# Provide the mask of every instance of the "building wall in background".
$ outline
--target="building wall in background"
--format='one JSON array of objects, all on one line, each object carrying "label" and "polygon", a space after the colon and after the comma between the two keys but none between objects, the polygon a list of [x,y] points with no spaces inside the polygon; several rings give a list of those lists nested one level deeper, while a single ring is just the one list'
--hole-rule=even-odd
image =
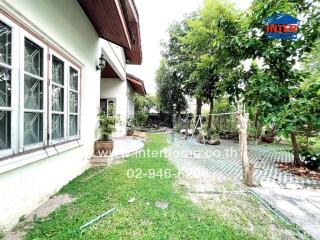
[{"label": "building wall in background", "polygon": [[113,136],[116,137],[121,137],[126,135],[126,131],[127,109],[127,81],[124,81],[119,78],[101,78],[101,83],[100,98],[103,99],[115,99],[116,101],[116,115],[118,115],[120,119],[119,123],[116,126],[116,131]]}]

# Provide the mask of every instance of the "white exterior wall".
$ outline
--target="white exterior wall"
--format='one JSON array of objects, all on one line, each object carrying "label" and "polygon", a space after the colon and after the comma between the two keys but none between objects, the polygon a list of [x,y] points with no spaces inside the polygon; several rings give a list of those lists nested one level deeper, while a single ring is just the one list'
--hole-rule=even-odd
[{"label": "white exterior wall", "polygon": [[101,78],[100,98],[103,99],[115,99],[116,101],[116,115],[120,115],[120,121],[117,125],[116,127],[116,131],[113,136],[116,137],[121,137],[126,135],[126,130],[127,108],[127,81],[124,81],[119,78]]},{"label": "white exterior wall", "polygon": [[133,117],[135,112],[134,105],[134,92],[135,94],[134,90],[129,82],[127,80],[127,116],[130,117],[130,111],[131,112],[129,108],[130,108],[130,102],[132,103],[131,105],[133,109],[132,108],[132,112],[131,114],[133,114]]},{"label": "white exterior wall", "polygon": [[126,60],[124,50],[123,48],[105,40],[101,40],[102,48],[102,52],[108,62],[117,74],[121,80],[126,81]]},{"label": "white exterior wall", "polygon": [[[97,115],[99,106],[100,86],[100,71],[96,71],[97,60],[101,54],[101,47],[106,48],[106,41],[99,39],[97,34],[76,0],[8,0],[9,6],[4,0],[0,0],[0,7],[8,9],[12,7],[67,51],[83,65],[81,88],[80,127],[81,141],[68,145],[68,151],[61,145],[58,155],[55,149],[45,152],[44,150],[31,154],[6,160],[0,161],[0,228],[4,226],[7,231],[18,222],[19,217],[29,213],[45,201],[62,187],[90,166],[88,159],[92,156],[96,137]],[[123,55],[118,47],[112,52],[120,55],[117,57],[112,55],[110,48],[116,47],[108,43],[108,61],[111,61],[117,72],[123,74],[123,68],[121,62]],[[123,98],[117,98],[117,110],[121,110]],[[120,92],[114,92],[114,96],[118,96]],[[46,155],[54,155],[49,157]]]}]

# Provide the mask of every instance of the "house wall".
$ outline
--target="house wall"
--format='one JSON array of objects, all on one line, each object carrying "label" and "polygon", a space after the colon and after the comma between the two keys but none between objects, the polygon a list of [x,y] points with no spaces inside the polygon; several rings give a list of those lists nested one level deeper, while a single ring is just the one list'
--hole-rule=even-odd
[{"label": "house wall", "polygon": [[[81,100],[80,113],[80,131],[81,137],[80,141],[69,144],[65,147],[62,146],[57,149],[43,150],[29,155],[0,161],[0,228],[4,226],[7,231],[17,223],[20,216],[28,214],[46,200],[68,182],[80,174],[90,166],[89,159],[93,153],[94,142],[96,138],[97,112],[99,107],[100,85],[100,72],[96,70],[97,59],[101,56],[101,49],[105,42],[99,39],[97,34],[76,0],[56,0],[52,1],[36,0],[0,0],[0,7],[9,11],[8,9],[18,10],[18,16],[22,15],[44,32],[59,45],[69,52],[70,54],[82,64]],[[120,54],[119,59],[122,59],[121,53],[121,49],[115,49],[114,54]],[[121,109],[122,97],[118,103],[119,112]],[[109,60],[115,59],[114,56],[108,56]],[[113,63],[114,67],[120,63]],[[120,92],[114,93],[116,97]]]},{"label": "house wall", "polygon": [[116,101],[116,114],[120,116],[120,121],[117,125],[116,127],[116,131],[113,136],[117,137],[121,137],[126,135],[126,130],[127,108],[127,81],[124,81],[119,78],[101,78],[100,98],[103,99],[108,99],[108,98],[117,100]]}]

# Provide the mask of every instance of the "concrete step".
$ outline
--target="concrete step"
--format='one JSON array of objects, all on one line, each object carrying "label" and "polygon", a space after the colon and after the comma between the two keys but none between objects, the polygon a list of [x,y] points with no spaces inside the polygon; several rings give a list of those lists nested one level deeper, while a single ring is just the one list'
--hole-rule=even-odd
[{"label": "concrete step", "polygon": [[112,155],[108,156],[92,156],[90,160],[93,167],[94,166],[109,166],[114,162],[116,162],[123,159],[123,157],[121,156],[115,156]]},{"label": "concrete step", "polygon": [[92,156],[91,159],[92,166],[109,166],[111,163],[113,159],[111,156]]}]

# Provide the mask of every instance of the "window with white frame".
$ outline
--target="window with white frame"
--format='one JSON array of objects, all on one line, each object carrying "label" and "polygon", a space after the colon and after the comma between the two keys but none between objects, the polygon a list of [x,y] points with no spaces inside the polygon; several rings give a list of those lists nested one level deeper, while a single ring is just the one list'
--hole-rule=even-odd
[{"label": "window with white frame", "polygon": [[11,119],[12,115],[11,94],[12,72],[12,27],[11,27],[2,21],[0,21],[0,151],[2,151],[11,149]]},{"label": "window with white frame", "polygon": [[58,141],[63,141],[65,138],[65,128],[64,130],[65,124],[65,62],[60,59],[54,55],[52,55],[51,68],[52,79],[51,86],[51,102],[52,100],[51,107],[51,138],[52,142]]},{"label": "window with white frame", "polygon": [[78,136],[79,134],[79,71],[74,68],[71,65],[69,68],[69,137],[73,138]]},{"label": "window with white frame", "polygon": [[21,27],[17,25],[9,19],[0,14],[0,158],[23,152],[28,150],[46,147],[56,143],[60,143],[79,138],[80,69],[55,52],[46,44],[30,34]]},{"label": "window with white frame", "polygon": [[134,117],[134,105],[133,100],[132,102],[129,98],[128,101],[128,107],[127,111],[128,115],[128,118],[130,118]]},{"label": "window with white frame", "polygon": [[100,106],[101,110],[107,112],[109,116],[115,116],[116,114],[116,99],[100,99]]},{"label": "window with white frame", "polygon": [[[23,110],[20,121],[23,114],[23,125],[21,129],[23,129],[23,150],[33,149],[38,147],[45,146],[46,142],[45,136],[46,124],[45,117],[46,105],[46,85],[47,81],[44,69],[46,64],[44,50],[46,52],[45,45],[27,34],[25,31],[21,36],[23,37],[23,52],[19,54],[24,55],[23,68],[22,66],[23,71],[21,75],[20,84],[22,94],[19,96],[24,103],[20,106]],[[16,46],[14,42],[12,46]],[[13,89],[13,95],[15,90]],[[22,132],[21,137],[22,139]]]}]

